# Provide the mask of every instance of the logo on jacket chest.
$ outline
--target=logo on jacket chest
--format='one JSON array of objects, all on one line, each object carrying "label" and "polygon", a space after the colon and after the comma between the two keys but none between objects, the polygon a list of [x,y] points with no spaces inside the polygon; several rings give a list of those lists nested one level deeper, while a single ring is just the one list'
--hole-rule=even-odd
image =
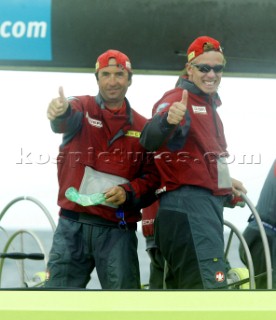
[{"label": "logo on jacket chest", "polygon": [[92,126],[99,128],[102,128],[103,126],[103,125],[102,121],[95,119],[91,118],[88,113],[87,111],[86,116],[87,120],[88,118],[88,123]]},{"label": "logo on jacket chest", "polygon": [[142,133],[138,131],[128,130],[125,134],[125,136],[137,138],[140,138],[141,134]]},{"label": "logo on jacket chest", "polygon": [[194,114],[207,114],[207,111],[205,106],[196,106],[192,105],[192,109]]}]

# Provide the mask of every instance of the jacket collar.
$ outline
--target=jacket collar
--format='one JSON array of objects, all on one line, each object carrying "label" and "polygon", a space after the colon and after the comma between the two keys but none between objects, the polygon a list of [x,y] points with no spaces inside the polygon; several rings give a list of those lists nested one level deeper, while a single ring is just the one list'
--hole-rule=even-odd
[{"label": "jacket collar", "polygon": [[212,96],[204,92],[199,88],[192,82],[190,81],[185,77],[181,77],[178,82],[177,87],[184,89],[186,89],[190,92],[196,95],[198,95],[200,96],[207,101],[211,101],[210,100],[214,102],[216,106],[220,106],[222,104],[221,101],[221,100],[217,92],[213,95]]},{"label": "jacket collar", "polygon": [[[129,120],[129,123],[132,124],[133,122],[133,115],[131,107],[129,102],[127,98],[125,97],[124,99],[126,103],[126,114]],[[94,98],[96,99],[96,103],[99,105],[102,110],[106,109],[104,102],[104,100],[99,92],[98,95]]]}]

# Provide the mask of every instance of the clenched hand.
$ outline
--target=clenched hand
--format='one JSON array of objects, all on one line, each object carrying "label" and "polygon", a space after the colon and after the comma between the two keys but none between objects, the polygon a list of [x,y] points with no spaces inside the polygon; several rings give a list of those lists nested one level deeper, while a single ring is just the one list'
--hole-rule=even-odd
[{"label": "clenched hand", "polygon": [[120,205],[123,204],[126,200],[126,192],[124,188],[120,186],[114,186],[106,191],[105,194],[106,202],[109,203],[116,205]]}]

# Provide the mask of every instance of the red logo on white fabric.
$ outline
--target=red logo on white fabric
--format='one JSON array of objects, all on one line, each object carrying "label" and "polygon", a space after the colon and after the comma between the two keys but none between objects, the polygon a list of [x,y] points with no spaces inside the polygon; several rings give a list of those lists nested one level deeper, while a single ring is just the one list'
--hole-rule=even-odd
[{"label": "red logo on white fabric", "polygon": [[215,277],[217,282],[223,282],[225,280],[225,276],[223,272],[219,271],[217,273],[216,271]]}]

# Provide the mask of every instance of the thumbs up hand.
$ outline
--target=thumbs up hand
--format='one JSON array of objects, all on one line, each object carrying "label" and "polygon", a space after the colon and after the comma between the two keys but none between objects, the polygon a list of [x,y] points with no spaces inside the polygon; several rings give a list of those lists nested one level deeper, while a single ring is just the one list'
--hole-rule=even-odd
[{"label": "thumbs up hand", "polygon": [[59,87],[59,97],[52,100],[49,105],[47,111],[47,116],[49,120],[53,120],[62,115],[67,111],[69,104],[67,100],[64,95],[63,87]]},{"label": "thumbs up hand", "polygon": [[187,107],[188,93],[188,91],[187,90],[183,90],[181,101],[177,102],[174,102],[169,109],[167,118],[167,122],[170,124],[178,125],[182,120],[184,118]]}]

